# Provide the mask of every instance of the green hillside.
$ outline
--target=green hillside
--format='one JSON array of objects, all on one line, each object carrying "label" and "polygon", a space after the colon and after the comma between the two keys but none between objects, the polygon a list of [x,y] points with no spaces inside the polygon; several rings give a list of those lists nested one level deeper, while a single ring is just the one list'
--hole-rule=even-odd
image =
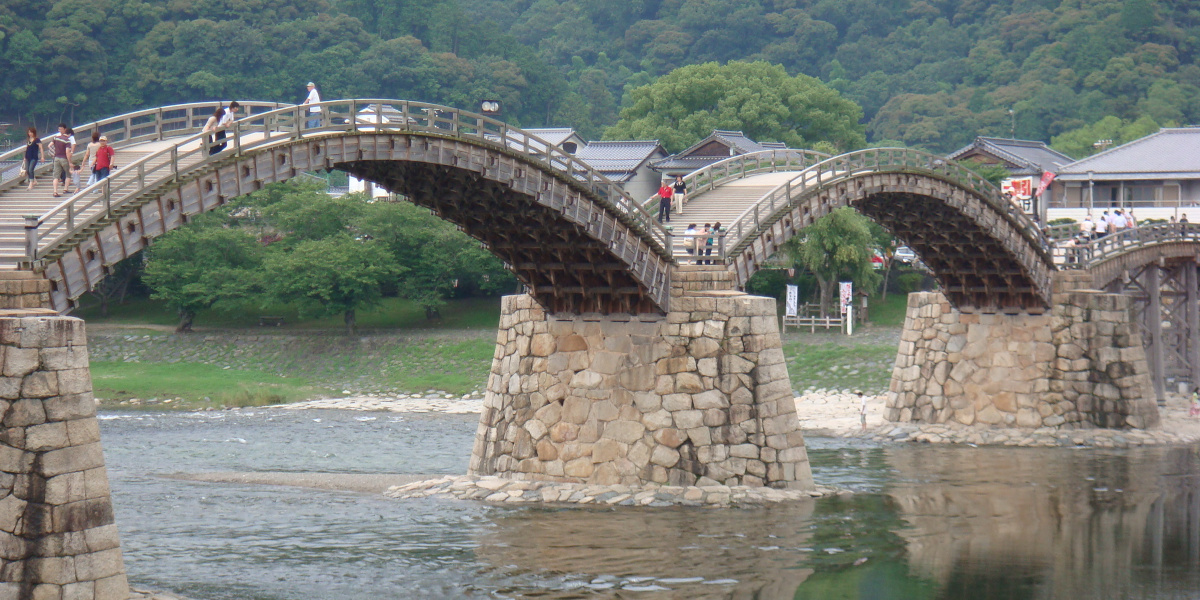
[{"label": "green hillside", "polygon": [[[76,121],[144,107],[201,99],[238,98],[299,101],[306,81],[318,81],[325,97],[400,97],[473,107],[486,97],[504,101],[504,118],[525,126],[572,125],[592,138],[617,121],[625,92],[683,65],[710,61],[765,60],[823,80],[863,107],[868,143],[895,142],[948,152],[979,134],[1048,139],[1111,117],[1128,124],[1147,117],[1159,126],[1200,122],[1200,5],[1140,0],[415,0],[9,0],[0,5],[0,113],[6,121],[46,124],[73,113]],[[1089,151],[1075,139],[1075,153]]]}]

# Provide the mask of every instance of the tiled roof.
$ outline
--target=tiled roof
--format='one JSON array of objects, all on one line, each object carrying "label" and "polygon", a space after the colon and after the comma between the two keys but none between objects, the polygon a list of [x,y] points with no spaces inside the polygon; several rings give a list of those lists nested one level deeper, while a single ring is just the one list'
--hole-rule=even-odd
[{"label": "tiled roof", "polygon": [[1014,174],[1039,175],[1046,171],[1059,172],[1063,166],[1072,163],[1074,159],[1050,148],[1043,142],[1038,141],[983,137],[977,137],[973,143],[949,155],[949,159],[956,160],[973,150],[980,150],[1008,163]]},{"label": "tiled roof", "polygon": [[729,157],[713,156],[706,156],[684,157],[674,155],[651,163],[651,167],[659,171],[685,169],[689,171],[700,169],[725,159]]},{"label": "tiled roof", "polygon": [[553,145],[560,145],[565,141],[577,133],[571,128],[532,128],[522,130],[531,135],[542,139]]},{"label": "tiled roof", "polygon": [[576,153],[576,157],[612,179],[620,179],[622,175],[630,177],[647,161],[657,154],[664,154],[657,140],[647,141],[600,141],[590,142]]},{"label": "tiled roof", "polygon": [[[651,166],[658,171],[685,169],[689,171],[702,168],[733,156],[773,149],[782,149],[787,147],[785,143],[777,142],[771,142],[759,143],[749,138],[741,131],[714,130],[710,135],[683,151],[659,161],[652,162]],[[689,154],[715,140],[719,141],[731,149],[730,156],[693,156]]]},{"label": "tiled roof", "polygon": [[1059,179],[1074,180],[1086,180],[1090,171],[1099,178],[1111,179],[1116,176],[1129,179],[1200,179],[1200,127],[1182,128],[1164,128],[1155,133],[1070,164],[1060,171]]}]

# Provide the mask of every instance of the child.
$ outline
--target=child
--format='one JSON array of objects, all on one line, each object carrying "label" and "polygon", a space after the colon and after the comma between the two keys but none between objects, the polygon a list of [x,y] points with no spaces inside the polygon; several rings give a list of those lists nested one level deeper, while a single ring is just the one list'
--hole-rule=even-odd
[{"label": "child", "polygon": [[1189,417],[1200,417],[1200,387],[1193,389],[1192,403],[1189,412]]}]

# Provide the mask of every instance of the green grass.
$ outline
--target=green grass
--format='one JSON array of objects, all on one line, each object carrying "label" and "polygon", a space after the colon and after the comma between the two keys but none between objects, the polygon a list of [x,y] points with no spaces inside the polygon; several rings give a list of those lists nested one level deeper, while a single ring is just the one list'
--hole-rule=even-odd
[{"label": "green grass", "polygon": [[795,390],[802,391],[809,388],[826,389],[860,389],[867,393],[878,393],[886,390],[889,384],[896,351],[895,344],[870,344],[846,345],[830,342],[815,345],[810,339],[785,344],[784,351],[790,376]]},{"label": "green grass", "polygon": [[[410,301],[398,298],[385,298],[377,308],[357,312],[357,322],[360,330],[383,329],[454,329],[495,328],[499,322],[500,298],[470,298],[449,301],[441,311],[442,319],[426,319],[423,309]],[[341,314],[318,319],[302,318],[297,307],[289,305],[270,305],[266,306],[248,306],[241,310],[224,312],[214,310],[200,311],[193,324],[200,328],[257,328],[261,316],[282,316],[285,323],[279,330],[314,329],[342,330],[344,326]],[[71,313],[92,323],[103,324],[175,326],[179,320],[177,314],[160,301],[134,298],[123,305],[111,305],[108,317],[100,317],[98,306],[85,296],[83,305]]]},{"label": "green grass", "polygon": [[907,309],[907,294],[889,294],[886,300],[882,300],[877,296],[869,299],[869,321],[874,325],[886,327],[902,327]]},{"label": "green grass", "polygon": [[256,371],[223,368],[218,366],[194,363],[133,363],[92,361],[91,371],[95,395],[111,403],[135,398],[144,402],[149,400],[180,399],[175,405],[179,408],[197,408],[209,406],[259,406],[297,401],[330,394],[331,390],[314,385],[300,378],[279,376]]}]

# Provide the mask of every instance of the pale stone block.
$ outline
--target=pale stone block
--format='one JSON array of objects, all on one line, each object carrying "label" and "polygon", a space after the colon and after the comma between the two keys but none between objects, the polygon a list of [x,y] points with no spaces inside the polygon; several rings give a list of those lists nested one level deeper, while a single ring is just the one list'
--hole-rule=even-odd
[{"label": "pale stone block", "polygon": [[692,399],[691,403],[694,408],[702,410],[707,409],[715,409],[726,408],[731,405],[727,396],[718,390],[710,390],[702,393],[692,395]]},{"label": "pale stone block", "polygon": [[603,433],[603,437],[625,443],[631,443],[640,440],[645,432],[646,428],[642,423],[635,421],[614,421],[606,425]]},{"label": "pale stone block", "polygon": [[594,466],[590,457],[581,457],[565,463],[564,468],[564,472],[566,476],[586,479],[591,476],[594,470]]},{"label": "pale stone block", "polygon": [[22,377],[0,377],[0,399],[9,400],[19,399],[22,380]]},{"label": "pale stone block", "polygon": [[571,387],[579,389],[598,389],[603,382],[603,378],[601,374],[590,370],[585,370],[575,373],[571,380]]},{"label": "pale stone block", "polygon": [[44,410],[42,401],[35,399],[23,399],[13,402],[8,413],[4,419],[4,426],[9,427],[21,427],[39,424],[46,421],[46,416]]},{"label": "pale stone block", "polygon": [[24,514],[27,503],[11,494],[0,499],[0,531],[10,534],[21,535],[25,533],[24,531],[18,531],[18,524]]},{"label": "pale stone block", "polygon": [[687,430],[688,436],[694,446],[699,447],[709,446],[712,444],[711,431],[708,427],[695,427]]},{"label": "pale stone block", "polygon": [[85,538],[85,543],[88,551],[93,552],[112,549],[120,547],[118,530],[116,524],[110,524],[85,530],[82,532]]},{"label": "pale stone block", "polygon": [[21,395],[24,398],[45,398],[59,394],[58,378],[56,372],[42,371],[36,371],[25,376],[22,382]]},{"label": "pale stone block", "polygon": [[541,421],[535,418],[528,421],[523,426],[533,440],[537,440],[543,437],[548,431],[548,427]]},{"label": "pale stone block", "polygon": [[697,410],[681,410],[673,412],[673,417],[676,428],[687,430],[703,426],[703,411]]},{"label": "pale stone block", "polygon": [[699,375],[695,373],[679,373],[675,378],[674,392],[679,393],[688,393],[695,394],[705,390]]},{"label": "pale stone block", "polygon": [[64,473],[87,470],[104,466],[100,443],[93,443],[80,446],[71,447],[50,451],[42,455],[41,471],[44,476],[51,477]]},{"label": "pale stone block", "polygon": [[680,459],[680,454],[675,450],[664,445],[659,445],[654,448],[651,457],[651,463],[665,467],[672,467],[678,463]]},{"label": "pale stone block", "polygon": [[62,590],[61,586],[57,584],[44,583],[32,586],[32,594],[27,597],[31,600],[62,600]]},{"label": "pale stone block", "polygon": [[642,417],[642,422],[648,430],[653,431],[665,428],[671,427],[673,423],[673,419],[670,412],[661,409],[651,413],[647,413]]},{"label": "pale stone block", "polygon": [[582,424],[587,421],[592,405],[592,401],[587,398],[574,396],[566,398],[563,404],[561,419],[566,422],[578,424]]},{"label": "pale stone block", "polygon": [[25,449],[31,451],[42,451],[70,447],[67,424],[63,422],[52,422],[28,427],[26,430]]}]

